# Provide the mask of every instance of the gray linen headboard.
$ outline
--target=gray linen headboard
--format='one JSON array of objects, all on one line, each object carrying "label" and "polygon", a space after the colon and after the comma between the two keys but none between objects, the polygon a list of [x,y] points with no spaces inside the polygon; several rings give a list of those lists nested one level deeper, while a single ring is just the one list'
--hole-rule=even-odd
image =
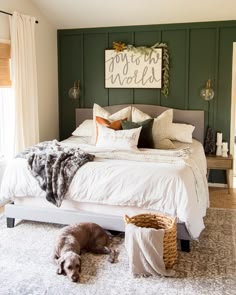
[{"label": "gray linen headboard", "polygon": [[[195,128],[193,133],[193,137],[198,140],[203,144],[204,142],[204,111],[200,110],[185,110],[173,109],[173,122],[178,123],[184,123],[193,125]],[[154,105],[134,104],[127,104],[123,105],[116,105],[103,107],[111,113],[117,112],[123,108],[129,106],[134,106],[145,113],[149,114],[150,116],[154,118],[160,115],[161,113],[170,108],[161,106]],[[93,108],[77,108],[76,111],[76,128],[80,124],[87,119],[93,119]]]}]

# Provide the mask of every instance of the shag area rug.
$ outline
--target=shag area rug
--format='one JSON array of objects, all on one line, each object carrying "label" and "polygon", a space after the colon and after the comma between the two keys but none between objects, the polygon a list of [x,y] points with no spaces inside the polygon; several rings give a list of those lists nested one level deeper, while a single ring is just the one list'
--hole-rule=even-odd
[{"label": "shag area rug", "polygon": [[209,209],[205,221],[206,227],[198,241],[191,242],[191,253],[178,252],[178,262],[174,268],[177,274],[173,277],[145,277],[134,278],[130,271],[123,239],[118,237],[114,238],[113,246],[120,251],[117,264],[109,264],[107,255],[82,254],[82,264],[81,283],[71,283],[66,276],[56,275],[56,266],[53,261],[52,255],[55,238],[61,226],[51,224],[22,221],[17,224],[15,228],[11,229],[6,228],[4,216],[0,217],[0,295],[71,295],[77,294],[86,295],[114,295],[140,295],[162,294],[175,295],[196,295],[200,294],[231,295],[236,294],[236,210],[216,209]]}]

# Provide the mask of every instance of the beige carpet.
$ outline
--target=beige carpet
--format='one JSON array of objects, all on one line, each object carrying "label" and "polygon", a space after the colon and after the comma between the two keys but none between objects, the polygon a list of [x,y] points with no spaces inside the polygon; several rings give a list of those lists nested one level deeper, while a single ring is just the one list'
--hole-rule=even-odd
[{"label": "beige carpet", "polygon": [[135,278],[130,274],[126,251],[122,239],[116,238],[116,247],[120,249],[119,260],[117,264],[110,264],[107,260],[107,256],[103,255],[83,254],[82,265],[81,283],[72,283],[64,276],[56,275],[56,267],[52,260],[52,251],[55,237],[59,229],[59,226],[41,223],[21,222],[13,229],[7,229],[5,225],[5,218],[0,218],[0,295],[41,295],[45,294],[71,295],[76,294],[103,295],[110,294],[129,295],[150,294],[187,295],[210,294],[219,295],[236,294],[236,210],[224,209],[209,209],[205,220],[206,228],[202,233],[199,241],[192,242],[192,248],[191,253],[179,252],[178,262],[175,267],[176,273],[175,277],[170,278],[162,277]]}]

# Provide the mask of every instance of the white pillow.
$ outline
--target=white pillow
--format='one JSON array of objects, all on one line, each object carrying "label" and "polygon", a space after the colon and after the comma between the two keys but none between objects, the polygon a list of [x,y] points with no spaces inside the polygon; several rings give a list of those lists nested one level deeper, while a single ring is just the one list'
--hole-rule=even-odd
[{"label": "white pillow", "polygon": [[123,119],[131,120],[131,106],[129,106],[120,110],[113,114],[111,114],[106,110],[97,104],[94,104],[93,109],[93,138],[92,140],[95,144],[96,138],[96,116],[103,117],[101,118],[107,119],[110,121],[122,120]]},{"label": "white pillow", "polygon": [[195,128],[196,127],[189,124],[173,123],[172,123],[169,129],[169,138],[172,140],[181,141],[179,142],[188,143],[192,143],[192,134]]},{"label": "white pillow", "polygon": [[174,144],[171,141],[169,137],[169,129],[172,123],[173,119],[173,109],[168,109],[156,118],[154,119],[152,132],[154,144],[154,148],[161,149],[171,149],[175,148]]},{"label": "white pillow", "polygon": [[93,133],[93,120],[89,120],[89,119],[84,121],[75,129],[77,130],[73,131],[72,135],[76,136],[80,136],[91,137]]},{"label": "white pillow", "polygon": [[97,104],[94,104],[93,109],[93,119],[97,118],[95,117],[97,116],[102,117],[111,121],[122,120],[120,119],[127,118],[128,121],[129,120],[131,119],[131,106],[129,106],[120,110],[113,114],[110,114],[108,111]]},{"label": "white pillow", "polygon": [[116,130],[111,129],[97,123],[98,127],[98,135],[96,145],[96,147],[109,148],[114,148],[120,150],[133,150],[133,149],[137,150],[137,146],[141,129],[142,127],[125,130]]},{"label": "white pillow", "polygon": [[145,113],[141,111],[137,108],[136,107],[132,107],[132,117],[131,115],[132,122],[135,122],[136,123],[144,121],[148,119],[151,119],[152,117]]}]

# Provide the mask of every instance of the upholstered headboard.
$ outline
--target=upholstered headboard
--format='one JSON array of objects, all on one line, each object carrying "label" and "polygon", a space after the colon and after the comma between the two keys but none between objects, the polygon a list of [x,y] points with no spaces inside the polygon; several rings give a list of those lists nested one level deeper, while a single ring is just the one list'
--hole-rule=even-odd
[{"label": "upholstered headboard", "polygon": [[[184,123],[193,125],[195,128],[193,133],[193,137],[198,140],[203,144],[204,142],[204,111],[200,110],[184,110],[174,109],[173,115],[174,114],[173,122],[178,123]],[[154,118],[160,115],[161,113],[169,108],[161,106],[153,105],[134,104],[116,105],[103,107],[111,113],[117,112],[123,108],[129,106],[129,105],[137,107],[140,110]],[[76,128],[80,124],[87,119],[93,119],[93,108],[77,108],[76,111]]]}]

